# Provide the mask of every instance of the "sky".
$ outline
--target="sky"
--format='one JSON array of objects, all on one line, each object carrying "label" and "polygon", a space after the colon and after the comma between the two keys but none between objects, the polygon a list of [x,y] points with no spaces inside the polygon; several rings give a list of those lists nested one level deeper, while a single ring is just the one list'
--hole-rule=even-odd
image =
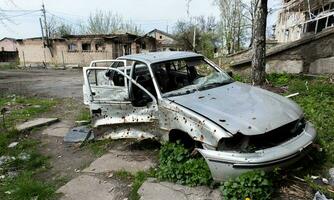
[{"label": "sky", "polygon": [[[66,23],[76,25],[81,21],[85,21],[91,12],[98,10],[107,10],[121,15],[125,18],[140,26],[143,31],[147,32],[155,28],[170,32],[177,20],[187,19],[187,11],[186,0],[92,0],[88,1],[80,0],[44,0],[47,13],[47,17],[53,17]],[[41,35],[39,20],[41,13],[42,0],[0,0],[0,8],[7,11],[7,15],[13,17],[11,22],[7,22],[4,24],[0,24],[0,39],[4,37],[21,38],[37,37]],[[214,0],[192,0],[190,6],[190,16],[214,16],[218,20],[220,14],[218,8],[214,3]],[[277,0],[269,0],[269,7],[277,5]],[[275,20],[275,15],[269,17],[269,24],[273,24]],[[16,10],[22,10],[19,12]]]}]

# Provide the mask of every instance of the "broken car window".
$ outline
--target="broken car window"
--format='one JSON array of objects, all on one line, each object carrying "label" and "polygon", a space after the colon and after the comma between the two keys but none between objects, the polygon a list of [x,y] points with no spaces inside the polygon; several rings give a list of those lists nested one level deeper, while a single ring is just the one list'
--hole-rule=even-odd
[{"label": "broken car window", "polygon": [[196,58],[190,58],[171,61],[164,62],[155,64],[152,67],[155,76],[159,85],[159,88],[163,94],[163,97],[165,97],[181,95],[193,92],[197,90],[202,90],[220,86],[223,84],[227,84],[232,82],[232,79],[226,74],[219,71],[215,68],[205,61],[203,57]]}]

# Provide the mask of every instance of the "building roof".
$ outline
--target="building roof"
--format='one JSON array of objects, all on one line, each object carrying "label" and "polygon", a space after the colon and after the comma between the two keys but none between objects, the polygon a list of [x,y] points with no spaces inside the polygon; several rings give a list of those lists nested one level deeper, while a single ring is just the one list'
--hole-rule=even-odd
[{"label": "building roof", "polygon": [[140,36],[130,33],[124,32],[126,33],[121,33],[105,34],[90,34],[74,35],[66,35],[61,37],[64,38],[94,38],[98,37],[102,38],[106,38],[110,39],[115,38],[121,36],[125,36],[125,35],[129,36],[140,37]]},{"label": "building roof", "polygon": [[6,40],[7,38],[7,40],[16,41],[16,39],[7,37],[3,37],[5,38],[0,39],[0,41]]},{"label": "building roof", "polygon": [[158,29],[153,29],[153,30],[147,33],[146,35],[148,35],[154,32],[158,32],[169,37],[173,38],[174,40],[174,36],[168,33]]},{"label": "building roof", "polygon": [[177,51],[171,51],[169,52],[154,52],[138,54],[129,55],[118,58],[120,59],[131,60],[135,60],[148,63],[155,63],[162,62],[170,60],[175,60],[184,58],[199,57],[204,57],[201,55],[193,52]]}]

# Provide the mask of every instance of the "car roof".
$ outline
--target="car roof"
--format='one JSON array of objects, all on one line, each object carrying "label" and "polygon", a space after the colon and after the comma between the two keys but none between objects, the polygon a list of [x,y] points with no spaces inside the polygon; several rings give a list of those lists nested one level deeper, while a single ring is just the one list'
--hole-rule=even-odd
[{"label": "car roof", "polygon": [[200,54],[194,53],[195,52],[177,51],[172,51],[166,52],[168,51],[164,52],[152,52],[148,53],[134,54],[120,57],[120,58],[117,59],[128,60],[133,60],[150,63],[155,63],[167,61],[171,60],[175,60],[184,58],[199,57],[204,57]]}]

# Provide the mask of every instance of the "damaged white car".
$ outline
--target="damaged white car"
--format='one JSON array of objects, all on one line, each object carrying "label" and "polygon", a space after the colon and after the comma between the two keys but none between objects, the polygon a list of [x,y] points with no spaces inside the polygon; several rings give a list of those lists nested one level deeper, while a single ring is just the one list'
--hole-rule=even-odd
[{"label": "damaged white car", "polygon": [[93,61],[89,67],[84,68],[84,103],[90,106],[94,127],[108,126],[110,131],[105,137],[114,138],[155,138],[161,141],[181,141],[188,147],[196,147],[208,164],[214,179],[218,181],[238,175],[248,170],[257,169],[270,170],[276,167],[285,167],[301,158],[315,138],[316,132],[312,124],[305,121],[301,108],[290,99],[265,90],[235,81],[215,64],[200,54],[189,52],[159,52],[153,53],[130,55],[111,60]]}]

